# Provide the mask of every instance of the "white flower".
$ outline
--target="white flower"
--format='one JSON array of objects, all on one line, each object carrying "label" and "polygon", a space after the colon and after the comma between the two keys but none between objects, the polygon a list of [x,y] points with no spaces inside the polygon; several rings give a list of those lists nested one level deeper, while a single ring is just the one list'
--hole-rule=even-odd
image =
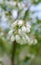
[{"label": "white flower", "polygon": [[13,28],[16,27],[17,23],[17,19],[16,21],[12,23],[11,27]]},{"label": "white flower", "polygon": [[13,34],[13,30],[11,30],[8,32],[8,36],[11,36]]},{"label": "white flower", "polygon": [[13,42],[15,39],[14,35],[11,36],[11,41]]},{"label": "white flower", "polygon": [[26,44],[26,42],[27,42],[25,37],[23,35],[22,40],[22,44]]},{"label": "white flower", "polygon": [[20,36],[18,35],[16,35],[15,38],[18,43],[20,43]]},{"label": "white flower", "polygon": [[30,38],[29,45],[33,45],[32,44],[34,45],[37,44],[37,40],[35,39]]},{"label": "white flower", "polygon": [[27,21],[26,25],[27,33],[29,33],[31,28],[30,22],[29,24]]},{"label": "white flower", "polygon": [[17,10],[12,10],[12,16],[15,20],[17,18],[18,12]]},{"label": "white flower", "polygon": [[25,26],[22,26],[22,31],[25,32],[27,31]]},{"label": "white flower", "polygon": [[19,10],[20,9],[22,9],[21,3],[18,3]]},{"label": "white flower", "polygon": [[22,32],[21,29],[18,29],[18,34],[20,34],[21,36]]},{"label": "white flower", "polygon": [[30,40],[29,36],[27,35],[25,35],[25,38],[28,43]]},{"label": "white flower", "polygon": [[31,32],[30,31],[30,29],[28,28],[26,28],[27,33]]},{"label": "white flower", "polygon": [[21,26],[22,26],[24,21],[22,20],[18,20],[18,25]]},{"label": "white flower", "polygon": [[31,26],[27,21],[26,26],[29,28],[31,28]]}]

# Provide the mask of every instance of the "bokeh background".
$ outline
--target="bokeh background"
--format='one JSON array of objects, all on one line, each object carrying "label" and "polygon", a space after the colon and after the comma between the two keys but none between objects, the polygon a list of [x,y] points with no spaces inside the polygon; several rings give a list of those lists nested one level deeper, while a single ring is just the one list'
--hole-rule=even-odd
[{"label": "bokeh background", "polygon": [[[0,65],[41,65],[41,0],[0,0]],[[17,42],[14,42],[15,41]],[[15,44],[17,45],[14,45]]]}]

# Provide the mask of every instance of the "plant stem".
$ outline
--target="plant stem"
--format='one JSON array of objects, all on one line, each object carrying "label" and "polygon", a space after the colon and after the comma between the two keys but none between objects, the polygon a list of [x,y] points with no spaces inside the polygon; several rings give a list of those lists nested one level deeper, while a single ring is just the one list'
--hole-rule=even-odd
[{"label": "plant stem", "polygon": [[16,48],[16,41],[17,40],[13,41],[12,48],[12,52],[11,61],[11,65],[15,65],[14,58],[15,60],[15,56]]}]

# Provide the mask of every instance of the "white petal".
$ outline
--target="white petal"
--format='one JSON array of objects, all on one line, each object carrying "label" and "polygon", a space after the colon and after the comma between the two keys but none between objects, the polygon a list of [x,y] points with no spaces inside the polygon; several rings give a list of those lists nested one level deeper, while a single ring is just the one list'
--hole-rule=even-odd
[{"label": "white petal", "polygon": [[30,29],[28,28],[26,28],[27,33],[31,32],[30,31]]},{"label": "white petal", "polygon": [[20,43],[20,36],[18,35],[16,35],[15,38],[18,43]]},{"label": "white petal", "polygon": [[13,42],[15,39],[14,35],[11,36],[11,41]]},{"label": "white petal", "polygon": [[17,23],[17,19],[15,22],[13,22],[11,26],[12,26],[12,28],[16,27]]},{"label": "white petal", "polygon": [[18,23],[19,26],[22,26],[23,24],[23,20],[19,20]]},{"label": "white petal", "polygon": [[8,35],[12,35],[13,31],[14,30],[10,30],[8,34]]},{"label": "white petal", "polygon": [[27,21],[26,26],[29,28],[31,28],[30,22],[29,24]]},{"label": "white petal", "polygon": [[18,29],[18,30],[19,35],[23,34],[22,33],[21,29]]},{"label": "white petal", "polygon": [[13,10],[12,12],[12,16],[15,20],[17,18],[18,12],[17,10]]},{"label": "white petal", "polygon": [[26,27],[24,25],[22,28],[23,33],[24,32],[26,32]]}]

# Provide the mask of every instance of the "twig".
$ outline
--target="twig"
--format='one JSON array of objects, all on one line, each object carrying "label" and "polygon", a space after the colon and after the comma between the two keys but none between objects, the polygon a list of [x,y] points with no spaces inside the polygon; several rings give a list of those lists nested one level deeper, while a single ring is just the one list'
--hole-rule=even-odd
[{"label": "twig", "polygon": [[14,58],[15,60],[15,56],[16,48],[16,41],[14,41],[12,45],[12,54],[11,61],[11,65],[15,65]]}]

